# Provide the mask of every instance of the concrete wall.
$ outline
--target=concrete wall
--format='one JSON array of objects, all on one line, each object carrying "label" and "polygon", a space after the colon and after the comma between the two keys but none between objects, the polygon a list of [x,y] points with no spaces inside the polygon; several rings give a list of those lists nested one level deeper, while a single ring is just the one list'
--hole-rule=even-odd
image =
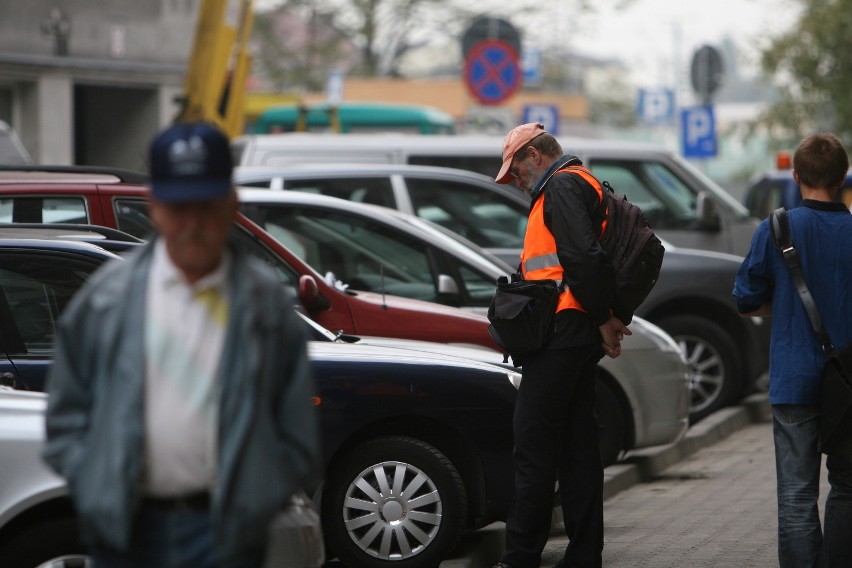
[{"label": "concrete wall", "polygon": [[[64,165],[98,165],[138,169],[145,167],[144,156],[150,136],[172,120],[178,110],[173,100],[182,89],[186,64],[194,37],[199,0],[0,0],[0,87],[4,94],[4,113],[36,163]],[[58,49],[60,36],[67,40],[64,52]]]},{"label": "concrete wall", "polygon": [[58,36],[65,35],[67,42],[67,57],[110,58],[172,63],[185,61],[193,40],[197,9],[202,0],[0,0],[0,52],[16,52],[37,55],[55,55]]}]

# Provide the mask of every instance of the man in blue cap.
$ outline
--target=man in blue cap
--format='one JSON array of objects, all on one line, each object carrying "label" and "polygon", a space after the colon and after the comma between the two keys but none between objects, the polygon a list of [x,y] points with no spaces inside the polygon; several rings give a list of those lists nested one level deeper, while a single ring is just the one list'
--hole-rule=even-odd
[{"label": "man in blue cap", "polygon": [[292,310],[293,301],[270,268],[228,244],[237,209],[228,139],[215,127],[202,123],[178,123],[159,134],[150,145],[150,215],[159,233],[125,260],[106,264],[77,294],[63,314],[57,334],[55,358],[48,381],[47,442],[45,460],[65,478],[96,567],[256,567],[262,565],[269,523],[295,490],[313,481],[318,473],[317,419],[310,401],[314,391],[303,334]]}]

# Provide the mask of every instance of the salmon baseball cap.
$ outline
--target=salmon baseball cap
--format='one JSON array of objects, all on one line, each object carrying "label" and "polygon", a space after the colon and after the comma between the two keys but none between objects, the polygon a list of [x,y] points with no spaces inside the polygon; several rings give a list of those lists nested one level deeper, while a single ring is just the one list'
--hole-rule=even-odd
[{"label": "salmon baseball cap", "polygon": [[509,132],[504,139],[502,152],[503,164],[495,180],[497,183],[504,184],[510,183],[514,180],[514,176],[509,172],[514,156],[518,151],[526,146],[535,138],[541,134],[546,133],[545,129],[541,123],[529,123],[515,127]]}]

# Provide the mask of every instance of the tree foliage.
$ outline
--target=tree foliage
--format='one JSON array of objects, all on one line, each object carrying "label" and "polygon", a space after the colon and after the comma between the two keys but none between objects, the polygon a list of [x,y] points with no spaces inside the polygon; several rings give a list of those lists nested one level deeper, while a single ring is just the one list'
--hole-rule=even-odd
[{"label": "tree foliage", "polygon": [[769,128],[771,137],[781,145],[792,146],[811,132],[826,130],[835,132],[848,144],[852,139],[852,76],[849,71],[852,67],[852,0],[794,0],[802,5],[801,15],[798,21],[789,31],[774,38],[762,53],[761,62],[763,69],[774,80],[781,98],[761,117],[761,123]]},{"label": "tree foliage", "polygon": [[[474,19],[483,15],[511,19],[520,14],[527,15],[539,13],[543,9],[536,0],[519,0],[509,5],[496,0],[362,0],[279,0],[266,10],[256,13],[253,35],[256,62],[276,85],[291,89],[295,86],[315,89],[320,76],[325,77],[329,70],[337,69],[353,76],[401,76],[400,63],[405,55],[419,47],[457,41]],[[311,33],[307,38],[288,38],[280,22],[297,20]],[[583,5],[587,0],[572,0]]]}]

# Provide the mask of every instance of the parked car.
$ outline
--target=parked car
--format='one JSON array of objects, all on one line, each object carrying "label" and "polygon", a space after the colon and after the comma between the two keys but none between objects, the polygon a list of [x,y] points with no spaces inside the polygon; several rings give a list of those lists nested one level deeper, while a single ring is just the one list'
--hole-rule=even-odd
[{"label": "parked car", "polygon": [[[4,232],[15,228],[0,226],[0,265],[6,268],[0,271],[0,322],[5,322],[6,330],[0,329],[0,371],[5,372],[16,387],[37,390],[44,389],[44,374],[51,355],[52,329],[64,305],[89,274],[103,262],[116,256],[90,244],[45,239],[15,240],[2,239]],[[634,327],[634,333],[623,346],[624,354],[617,360],[606,358],[601,361],[597,411],[601,426],[601,452],[605,465],[612,464],[628,450],[675,442],[686,428],[688,413],[688,384],[685,366],[681,353],[668,336],[650,324],[639,322]],[[428,346],[431,350],[500,365],[504,356],[487,348],[419,342],[418,349]],[[368,344],[406,346],[403,340],[372,337]],[[33,228],[17,229],[17,233],[54,234],[53,229]],[[75,231],[79,238],[89,238],[87,232]],[[336,332],[339,337],[349,338],[354,336]],[[1,302],[5,300],[9,307],[8,313]],[[480,333],[487,335],[484,326]]]},{"label": "parked car", "polygon": [[[776,209],[780,207],[791,209],[798,206],[802,199],[799,187],[792,178],[792,163],[788,154],[780,154],[776,161],[776,168],[760,175],[752,181],[743,196],[743,202],[753,216],[760,219],[766,218]],[[837,195],[837,200],[845,203],[852,210],[852,169],[847,175]]]},{"label": "parked car", "polygon": [[234,182],[244,187],[265,188],[326,195],[356,202],[384,206],[421,217],[434,222],[466,238],[503,259],[510,264],[517,265],[526,227],[529,201],[520,190],[512,186],[501,185],[480,174],[463,170],[437,167],[376,164],[314,164],[283,167],[237,167],[234,172]]},{"label": "parked car", "polygon": [[[356,290],[377,291],[464,307],[484,313],[490,303],[497,277],[513,272],[511,267],[462,237],[422,218],[385,208],[300,192],[240,189],[241,209],[251,218],[320,272],[330,272]],[[736,401],[751,390],[767,369],[769,325],[760,319],[741,319],[730,296],[734,278],[742,259],[733,255],[677,248],[668,243],[659,282],[636,314],[662,327],[682,345],[690,365],[692,396],[690,413],[693,421]]]},{"label": "parked car", "polygon": [[64,481],[41,460],[40,453],[44,438],[44,414],[47,399],[43,393],[19,391],[0,386],[0,481],[0,555],[4,566],[22,567],[49,566],[84,566],[85,550],[81,542],[72,506],[66,495]]},{"label": "parked car", "polygon": [[[309,342],[309,356],[318,386],[316,402],[320,409],[325,478],[315,498],[322,503],[322,522],[328,546],[349,566],[383,565],[386,561],[406,560],[411,567],[434,566],[451,551],[462,532],[505,517],[512,496],[512,412],[521,374],[512,369],[441,353],[446,345],[434,345],[416,350],[387,345],[322,340]],[[5,388],[41,390],[52,355],[52,327],[75,290],[103,262],[117,257],[94,245],[65,240],[0,238],[0,368]],[[30,421],[39,420],[39,428],[28,440],[25,454],[13,450],[21,436],[4,414],[0,397],[0,530],[0,558],[14,566],[32,566],[82,551],[71,508],[61,482],[41,465],[37,448],[43,437],[42,407],[32,402]],[[382,493],[386,476],[403,494],[388,500],[383,516],[373,519],[365,503]],[[494,353],[485,349],[469,348],[471,353]],[[52,546],[37,546],[43,540],[51,540]]]},{"label": "parked car", "polygon": [[[386,294],[353,291],[318,273],[246,217],[240,214],[234,237],[237,243],[275,268],[283,283],[294,290],[304,311],[327,328],[344,332],[436,341],[446,343],[475,344],[492,350],[498,348],[486,331],[488,323],[484,317],[447,307]],[[94,224],[121,230],[143,239],[150,235],[153,228],[147,214],[147,177],[138,173],[112,169],[51,166],[34,166],[27,169],[0,168],[0,222],[32,223],[53,222]]]},{"label": "parked car", "polygon": [[[641,318],[636,318],[631,326],[633,335],[625,339],[621,356],[616,359],[605,358],[599,363],[596,413],[600,421],[601,453],[605,465],[609,465],[626,452],[649,447],[674,443],[684,435],[688,426],[689,388],[685,361],[678,345],[660,328]],[[364,337],[330,332],[312,320],[305,318],[310,327],[312,340],[355,343],[377,346],[403,347],[410,350],[433,352],[437,349],[443,354],[515,368],[488,350],[426,342],[378,337]]]},{"label": "parked car", "polygon": [[[623,193],[644,210],[650,222],[662,238],[678,246],[742,255],[746,253],[758,221],[736,199],[688,162],[664,147],[648,143],[558,137],[564,151],[578,156],[599,179],[609,181],[618,192]],[[437,166],[465,169],[483,174],[492,182],[501,165],[502,136],[470,135],[436,136],[378,135],[323,135],[307,133],[273,135],[248,135],[234,139],[233,148],[241,166],[264,166],[280,173],[296,165],[315,164],[315,170],[323,171],[333,164],[399,164]],[[410,212],[405,201],[396,206]]]}]

